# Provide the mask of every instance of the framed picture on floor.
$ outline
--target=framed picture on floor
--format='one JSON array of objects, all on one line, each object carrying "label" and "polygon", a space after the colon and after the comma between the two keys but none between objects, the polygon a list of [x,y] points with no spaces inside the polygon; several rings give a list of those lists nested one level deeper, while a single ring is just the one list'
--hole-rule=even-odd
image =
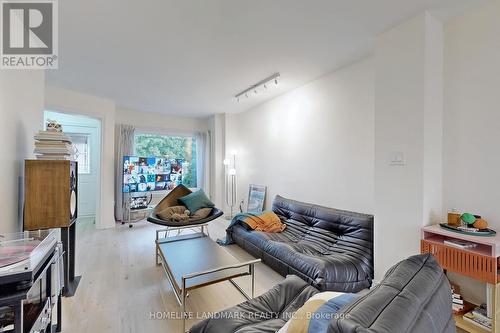
[{"label": "framed picture on floor", "polygon": [[247,211],[252,212],[262,212],[264,208],[267,187],[266,186],[251,184],[249,186],[248,202],[247,207]]}]

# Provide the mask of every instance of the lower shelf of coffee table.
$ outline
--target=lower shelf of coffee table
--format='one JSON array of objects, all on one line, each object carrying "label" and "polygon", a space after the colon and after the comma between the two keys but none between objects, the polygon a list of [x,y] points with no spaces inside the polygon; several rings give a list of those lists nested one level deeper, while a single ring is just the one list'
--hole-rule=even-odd
[{"label": "lower shelf of coffee table", "polygon": [[491,331],[482,328],[471,323],[467,321],[460,315],[455,315],[454,318],[456,326],[457,327],[462,329],[470,333],[491,333]]}]

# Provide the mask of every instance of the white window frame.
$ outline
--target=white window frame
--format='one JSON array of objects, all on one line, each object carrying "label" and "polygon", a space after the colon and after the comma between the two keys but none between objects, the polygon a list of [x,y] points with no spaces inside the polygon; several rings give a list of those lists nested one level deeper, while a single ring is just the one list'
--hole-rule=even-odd
[{"label": "white window frame", "polygon": [[[91,135],[86,133],[67,133],[67,134],[72,140],[76,137],[79,137],[86,138],[86,151],[82,153],[79,149],[77,152],[78,156],[77,154],[76,160],[79,162],[78,169],[78,174],[87,175],[91,175],[92,173],[91,162],[92,164],[91,157]],[[86,158],[86,163],[84,164],[80,162],[78,158],[81,156],[79,155],[84,155]],[[75,146],[76,149],[76,143],[72,142],[74,146]]]},{"label": "white window frame", "polygon": [[[196,133],[188,131],[181,131],[164,129],[148,128],[135,128],[134,134],[133,145],[133,155],[138,156],[135,145],[135,141],[136,136],[144,134],[157,135],[163,136],[178,137],[192,137],[196,143],[198,150],[198,144],[196,138]],[[198,178],[196,187],[190,189],[199,189]],[[154,156],[157,157],[162,157],[160,156]]]}]

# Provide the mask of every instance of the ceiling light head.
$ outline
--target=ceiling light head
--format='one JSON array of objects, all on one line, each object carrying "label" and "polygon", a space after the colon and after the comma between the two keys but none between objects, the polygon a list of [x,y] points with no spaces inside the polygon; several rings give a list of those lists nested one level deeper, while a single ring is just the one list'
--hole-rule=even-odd
[{"label": "ceiling light head", "polygon": [[223,160],[223,164],[226,166],[230,165],[230,160],[227,158]]},{"label": "ceiling light head", "polygon": [[262,91],[262,86],[266,91],[268,88],[268,84],[272,84],[273,80],[277,86],[278,82],[278,78],[280,77],[280,73],[277,72],[270,76],[262,80],[251,86],[245,90],[242,91],[236,95],[235,96],[238,102],[240,97],[244,96],[249,99],[249,94],[254,93],[254,94],[258,94],[260,88]]},{"label": "ceiling light head", "polygon": [[232,168],[228,170],[228,174],[232,176],[236,175],[236,169],[234,168]]}]

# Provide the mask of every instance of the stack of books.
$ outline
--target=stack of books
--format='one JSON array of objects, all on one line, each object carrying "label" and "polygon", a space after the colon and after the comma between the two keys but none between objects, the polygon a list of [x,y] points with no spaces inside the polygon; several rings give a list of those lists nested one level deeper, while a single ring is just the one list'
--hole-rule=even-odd
[{"label": "stack of books", "polygon": [[48,160],[74,160],[75,151],[70,139],[67,135],[62,132],[52,131],[40,131],[34,136],[35,142],[35,147],[34,151],[37,159]]},{"label": "stack of books", "polygon": [[487,316],[487,310],[483,307],[476,307],[474,310],[464,314],[463,318],[464,320],[469,322],[488,331],[492,331],[492,319]]},{"label": "stack of books", "polygon": [[452,307],[454,315],[463,315],[468,312],[472,310],[475,306],[471,303],[468,302],[463,299],[460,293],[460,290],[458,286],[452,284],[451,286],[452,296]]}]

